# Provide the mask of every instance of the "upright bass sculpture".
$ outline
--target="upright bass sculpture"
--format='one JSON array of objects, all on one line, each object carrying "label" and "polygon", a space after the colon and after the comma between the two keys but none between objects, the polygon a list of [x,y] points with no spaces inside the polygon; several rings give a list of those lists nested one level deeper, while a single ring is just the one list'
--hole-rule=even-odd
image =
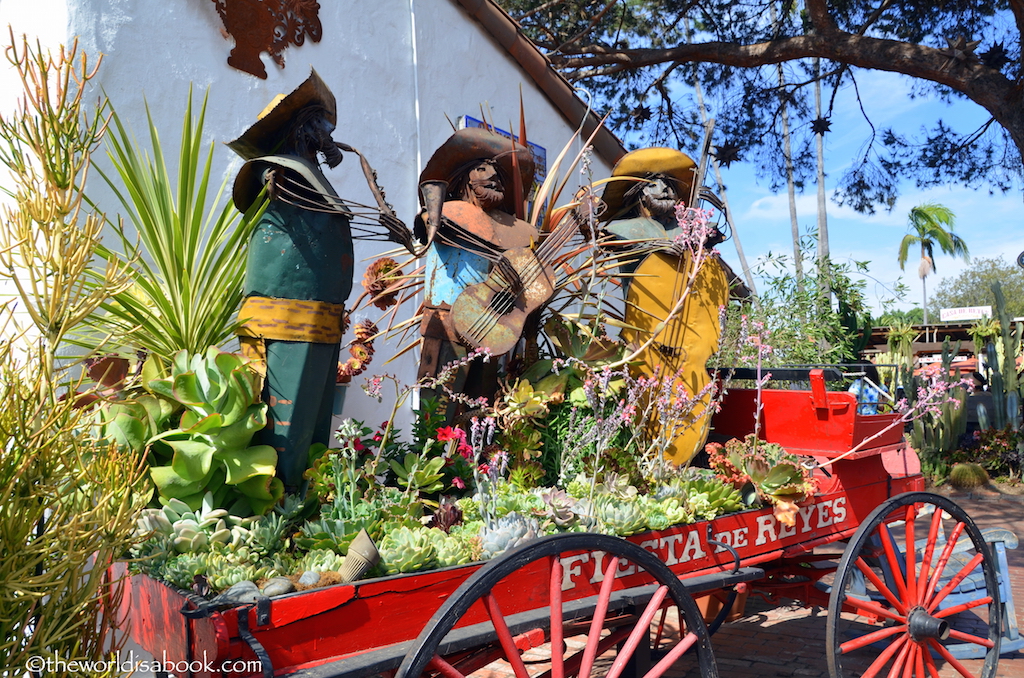
[{"label": "upright bass sculpture", "polygon": [[[627,247],[637,248],[637,257],[622,267],[627,276],[625,322],[631,329],[622,330],[622,339],[638,347],[636,371],[646,376],[676,377],[675,385],[684,387],[687,397],[697,399],[687,415],[688,420],[666,448],[665,456],[674,463],[685,463],[700,450],[708,434],[710,394],[708,387],[710,380],[705,364],[719,346],[720,324],[719,309],[728,302],[730,282],[720,259],[698,251],[699,266],[692,253],[673,240],[684,233],[675,215],[678,204],[696,197],[697,163],[680,151],[666,148],[646,148],[628,153],[618,161],[611,176],[623,178],[609,183],[602,198],[607,205],[605,231]],[[709,249],[725,238],[714,229],[700,246]],[[677,394],[671,406],[676,406],[681,395]]]}]

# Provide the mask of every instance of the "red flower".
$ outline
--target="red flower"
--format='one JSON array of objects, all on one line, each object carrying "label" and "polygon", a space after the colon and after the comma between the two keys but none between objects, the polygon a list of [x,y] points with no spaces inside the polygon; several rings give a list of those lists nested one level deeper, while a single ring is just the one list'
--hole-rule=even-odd
[{"label": "red flower", "polygon": [[436,430],[436,439],[440,442],[444,442],[454,440],[462,441],[464,443],[466,436],[465,432],[462,429],[454,427],[441,427]]},{"label": "red flower", "polygon": [[460,477],[457,476],[452,479],[452,485],[459,489],[465,489],[466,486],[464,480]]},{"label": "red flower", "polygon": [[488,474],[490,469],[489,464],[485,463],[484,464],[480,464],[478,468],[478,471],[483,474]]},{"label": "red flower", "polygon": [[468,460],[472,458],[473,454],[473,450],[471,446],[470,446],[464,442],[460,442],[457,449],[458,453],[466,459]]}]

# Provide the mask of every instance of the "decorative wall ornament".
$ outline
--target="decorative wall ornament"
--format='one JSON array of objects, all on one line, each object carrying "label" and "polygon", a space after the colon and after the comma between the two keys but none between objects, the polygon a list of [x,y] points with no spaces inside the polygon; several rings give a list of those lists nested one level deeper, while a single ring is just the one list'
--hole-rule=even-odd
[{"label": "decorative wall ornament", "polygon": [[213,0],[227,34],[234,38],[235,46],[231,51],[227,60],[230,66],[264,79],[268,76],[259,56],[261,52],[267,52],[279,67],[284,68],[283,50],[291,44],[301,47],[307,36],[313,42],[319,42],[322,36],[322,25],[318,16],[320,7],[317,0]]}]

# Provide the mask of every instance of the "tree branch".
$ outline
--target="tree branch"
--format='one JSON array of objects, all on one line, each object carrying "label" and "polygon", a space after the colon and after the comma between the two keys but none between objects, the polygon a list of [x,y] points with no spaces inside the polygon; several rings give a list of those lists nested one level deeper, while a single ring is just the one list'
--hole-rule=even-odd
[{"label": "tree branch", "polygon": [[561,52],[569,45],[578,41],[590,33],[597,24],[603,19],[605,14],[615,5],[620,1],[618,0],[608,0],[603,8],[593,16],[587,26],[576,34],[567,40],[554,51]]},{"label": "tree branch", "polygon": [[516,20],[519,24],[523,24],[525,20],[529,19],[535,15],[539,14],[554,6],[561,4],[564,0],[550,0],[542,4],[537,7],[527,11],[520,15]]},{"label": "tree branch", "polygon": [[882,0],[878,7],[872,12],[861,26],[857,30],[857,35],[864,35],[868,29],[876,22],[893,3],[892,0]]},{"label": "tree branch", "polygon": [[[1016,26],[1019,34],[1024,36],[1024,0],[1009,0],[1008,3],[1013,14]],[[1018,67],[1024,66],[1024,54],[1020,54],[1019,58]]]},{"label": "tree branch", "polygon": [[816,33],[822,36],[829,36],[839,32],[837,25],[829,13],[826,0],[806,0],[806,6],[808,15]]},{"label": "tree branch", "polygon": [[[940,50],[926,46],[864,36],[834,30],[827,36],[819,34],[792,37],[750,45],[721,42],[686,44],[660,49],[615,50],[600,46],[587,46],[574,53],[550,55],[551,62],[559,69],[579,71],[572,76],[576,80],[638,69],[664,62],[706,62],[748,68],[813,57],[818,57],[858,67],[899,73],[945,85],[967,96],[1004,122],[1009,108],[1021,99],[1012,82],[1000,73],[977,62],[953,63]],[[812,0],[820,7],[822,0]]]}]

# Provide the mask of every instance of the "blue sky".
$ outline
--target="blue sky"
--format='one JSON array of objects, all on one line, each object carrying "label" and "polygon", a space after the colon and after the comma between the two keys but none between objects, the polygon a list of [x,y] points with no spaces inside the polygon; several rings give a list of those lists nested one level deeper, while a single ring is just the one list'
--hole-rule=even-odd
[{"label": "blue sky", "polygon": [[[1024,228],[1021,223],[1022,201],[1021,191],[991,195],[986,188],[974,190],[950,186],[921,190],[909,182],[902,185],[901,196],[891,213],[881,209],[873,215],[861,215],[846,207],[838,207],[830,198],[841,172],[858,156],[869,130],[850,92],[840,92],[832,119],[832,131],[824,136],[830,249],[834,261],[869,261],[871,278],[865,291],[876,316],[880,311],[880,304],[901,276],[911,293],[894,308],[908,309],[921,304],[921,283],[916,273],[919,257],[912,252],[905,271],[901,271],[896,260],[899,243],[907,231],[907,214],[913,206],[934,201],[951,208],[957,216],[955,231],[966,240],[972,256],[995,257],[1002,255],[1011,263],[1024,248]],[[792,255],[788,198],[784,189],[779,193],[772,192],[766,179],[757,180],[752,164],[736,163],[721,172],[744,251],[749,264],[771,252]],[[866,95],[864,104],[877,130],[892,126],[903,132],[913,132],[941,117],[963,131],[972,130],[988,118],[984,110],[970,102],[951,105],[927,97],[910,98],[910,79],[889,72],[858,73],[859,90]],[[816,190],[812,182],[796,200],[801,233],[816,228],[817,213]],[[936,256],[936,273],[928,277],[929,299],[942,278],[958,275],[967,264],[946,255]],[[739,260],[732,240],[719,247],[727,261],[739,272]]]}]

